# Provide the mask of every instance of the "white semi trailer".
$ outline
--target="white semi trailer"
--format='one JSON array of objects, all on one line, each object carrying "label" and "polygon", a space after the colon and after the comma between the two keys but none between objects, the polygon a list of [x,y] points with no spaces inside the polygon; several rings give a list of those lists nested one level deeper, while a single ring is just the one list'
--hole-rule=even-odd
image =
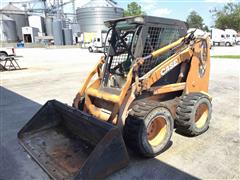
[{"label": "white semi trailer", "polygon": [[223,45],[224,46],[233,46],[235,44],[235,40],[234,39],[229,36],[231,35],[227,35],[225,31],[221,29],[213,28],[211,30],[211,36],[210,34],[212,45],[214,46],[218,45],[219,46]]},{"label": "white semi trailer", "polygon": [[226,36],[227,38],[231,38],[233,42],[234,40],[235,44],[240,44],[240,37],[238,37],[238,35],[236,31],[232,29],[225,29]]}]

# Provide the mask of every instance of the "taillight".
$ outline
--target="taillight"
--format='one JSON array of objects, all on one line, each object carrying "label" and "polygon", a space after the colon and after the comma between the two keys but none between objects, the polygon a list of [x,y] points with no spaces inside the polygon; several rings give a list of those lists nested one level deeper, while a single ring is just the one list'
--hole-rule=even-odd
[{"label": "taillight", "polygon": [[12,48],[12,52],[15,56],[15,48]]}]

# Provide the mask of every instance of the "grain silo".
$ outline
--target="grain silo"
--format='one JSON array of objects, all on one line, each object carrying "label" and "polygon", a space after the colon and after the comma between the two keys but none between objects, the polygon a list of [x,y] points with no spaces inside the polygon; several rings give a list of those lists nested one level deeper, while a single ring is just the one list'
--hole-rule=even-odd
[{"label": "grain silo", "polygon": [[118,18],[123,16],[123,9],[116,6],[116,3],[110,0],[92,0],[86,4],[80,8],[79,7],[76,11],[77,16],[77,20],[80,26],[80,31],[83,32],[96,32],[104,30],[108,30],[107,29],[104,24],[104,21],[115,18]]},{"label": "grain silo", "polygon": [[47,36],[53,36],[53,18],[51,17],[47,17],[45,18],[45,22],[46,32]]},{"label": "grain silo", "polygon": [[12,19],[11,18],[6,16],[2,14],[0,14],[0,42],[16,42],[17,40],[17,39],[16,22]]},{"label": "grain silo", "polygon": [[22,40],[22,27],[24,27],[28,25],[27,15],[26,15],[25,11],[22,10],[18,8],[10,3],[8,5],[3,8],[2,7],[1,13],[11,18],[16,22],[16,26],[17,34],[18,38]]},{"label": "grain silo", "polygon": [[63,32],[64,45],[72,45],[73,43],[73,36],[72,29],[65,28],[64,27]]},{"label": "grain silo", "polygon": [[62,26],[63,28],[62,24],[62,20],[57,20],[57,19],[53,21],[53,30],[54,44],[57,45],[62,45],[64,44],[63,37]]}]

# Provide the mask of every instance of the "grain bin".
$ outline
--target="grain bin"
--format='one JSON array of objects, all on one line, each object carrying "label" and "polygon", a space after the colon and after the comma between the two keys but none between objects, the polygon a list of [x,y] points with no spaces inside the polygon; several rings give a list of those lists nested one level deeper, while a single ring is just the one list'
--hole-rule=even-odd
[{"label": "grain bin", "polygon": [[57,45],[63,45],[63,40],[62,25],[62,21],[60,20],[54,20],[53,23],[53,30],[54,44]]},{"label": "grain bin", "polygon": [[71,23],[70,25],[70,29],[72,29],[73,36],[74,42],[74,44],[78,43],[78,36],[80,36],[80,27],[78,23]]},{"label": "grain bin", "polygon": [[17,38],[16,23],[13,19],[6,16],[2,14],[0,14],[0,42],[16,42],[17,40]]},{"label": "grain bin", "polygon": [[92,0],[86,4],[80,8],[79,7],[76,11],[77,16],[77,20],[80,26],[80,31],[83,32],[97,32],[103,30],[107,30],[107,29],[104,24],[104,21],[111,19],[118,18],[123,16],[123,9],[118,7],[114,3],[109,0]]},{"label": "grain bin", "polygon": [[13,19],[16,23],[16,25],[17,35],[20,40],[22,40],[22,27],[24,27],[28,25],[28,21],[27,14],[22,10],[18,8],[10,3],[8,5],[1,9],[2,13],[3,14]]},{"label": "grain bin", "polygon": [[64,28],[63,31],[64,45],[72,45],[73,43],[73,36],[72,29],[70,29]]},{"label": "grain bin", "polygon": [[53,18],[51,17],[47,17],[46,19],[45,17],[45,22],[46,32],[47,36],[53,36]]}]

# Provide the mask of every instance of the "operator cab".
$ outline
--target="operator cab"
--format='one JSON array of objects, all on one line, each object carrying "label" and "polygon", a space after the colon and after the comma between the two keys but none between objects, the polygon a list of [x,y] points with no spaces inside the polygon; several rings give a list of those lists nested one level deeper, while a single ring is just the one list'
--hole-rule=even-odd
[{"label": "operator cab", "polygon": [[[183,36],[187,34],[187,27],[185,23],[181,21],[163,18],[147,16],[134,16],[130,17],[122,18],[106,21],[105,24],[109,29],[107,35],[105,44],[109,44],[108,49],[106,46],[104,52],[106,61],[104,65],[103,74],[104,74],[102,86],[117,89],[121,89],[125,83],[127,75],[132,65],[134,60],[138,57],[143,57],[148,55],[152,52],[160,48],[173,42]],[[174,52],[171,53],[156,59],[152,58],[152,59],[142,65],[139,71],[139,78],[145,74],[168,57]]]}]

